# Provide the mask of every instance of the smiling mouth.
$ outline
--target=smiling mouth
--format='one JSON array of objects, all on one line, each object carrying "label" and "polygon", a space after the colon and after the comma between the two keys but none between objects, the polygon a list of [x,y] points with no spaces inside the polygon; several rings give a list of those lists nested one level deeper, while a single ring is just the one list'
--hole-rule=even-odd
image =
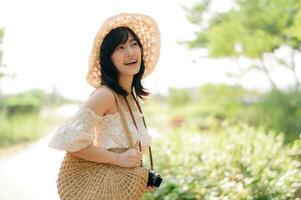
[{"label": "smiling mouth", "polygon": [[132,61],[134,62],[125,63],[125,65],[132,65],[137,63],[137,61]]}]

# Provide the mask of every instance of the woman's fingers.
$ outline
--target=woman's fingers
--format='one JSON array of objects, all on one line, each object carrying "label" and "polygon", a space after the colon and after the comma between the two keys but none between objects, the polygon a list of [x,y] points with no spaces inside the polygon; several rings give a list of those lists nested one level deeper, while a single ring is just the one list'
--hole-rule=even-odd
[{"label": "woman's fingers", "polygon": [[153,190],[154,189],[150,186],[147,186],[147,192],[152,192]]}]

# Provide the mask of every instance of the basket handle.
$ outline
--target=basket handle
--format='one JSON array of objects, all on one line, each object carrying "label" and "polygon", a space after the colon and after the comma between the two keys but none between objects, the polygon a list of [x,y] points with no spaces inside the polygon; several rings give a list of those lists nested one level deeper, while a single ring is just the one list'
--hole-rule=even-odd
[{"label": "basket handle", "polygon": [[116,93],[112,90],[111,91],[113,92],[117,107],[117,109],[120,115],[122,124],[124,130],[124,134],[125,133],[128,140],[129,146],[130,148],[134,148],[133,140],[130,133],[128,126],[126,124],[124,114],[120,107],[119,100]]}]

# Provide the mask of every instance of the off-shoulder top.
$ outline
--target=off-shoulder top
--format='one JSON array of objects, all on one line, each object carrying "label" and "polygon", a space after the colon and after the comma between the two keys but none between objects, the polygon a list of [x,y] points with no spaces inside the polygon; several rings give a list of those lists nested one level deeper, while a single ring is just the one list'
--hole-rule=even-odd
[{"label": "off-shoulder top", "polygon": [[[106,149],[129,147],[128,141],[123,129],[120,113],[108,114],[102,116],[97,114],[83,103],[80,106],[78,110],[73,116],[69,118],[57,128],[55,129],[48,145],[49,147],[60,150],[64,150],[70,152],[81,150],[91,144],[97,147],[102,147]],[[143,123],[142,115],[133,101],[129,101],[130,106],[131,108],[136,122],[137,128],[133,122],[132,118],[125,101],[120,101],[120,107],[124,113],[125,119],[133,139],[133,144],[137,144],[139,139],[141,143],[142,152],[145,153],[152,142],[152,138],[149,134]]]}]

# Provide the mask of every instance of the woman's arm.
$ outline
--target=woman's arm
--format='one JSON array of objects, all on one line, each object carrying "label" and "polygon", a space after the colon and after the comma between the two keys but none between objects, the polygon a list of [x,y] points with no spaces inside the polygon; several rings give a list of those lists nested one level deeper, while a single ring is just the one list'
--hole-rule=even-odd
[{"label": "woman's arm", "polygon": [[119,155],[120,154],[109,151],[104,148],[98,147],[91,145],[87,146],[87,147],[75,152],[68,152],[72,155],[89,161],[100,163],[107,163],[115,165],[119,165],[118,161]]},{"label": "woman's arm", "polygon": [[142,153],[136,149],[129,149],[124,152],[120,153],[116,153],[112,152],[100,147],[96,147],[92,145],[90,145],[78,151],[74,152],[69,152],[70,154],[83,159],[94,162],[101,163],[107,163],[123,167],[139,167],[141,163],[142,157]]},{"label": "woman's arm", "polygon": [[[105,149],[106,148],[96,147],[91,144],[77,151],[69,152],[71,154],[86,160],[101,163],[107,163],[124,167],[139,167],[141,163],[142,154],[138,149],[131,148],[121,153],[117,153],[111,152]],[[103,116],[107,111],[115,106],[115,101],[114,94],[107,88],[101,88],[95,92],[93,96],[90,97],[86,104],[87,106],[97,114]]]},{"label": "woman's arm", "polygon": [[[81,158],[86,160],[100,163],[104,163],[117,164],[118,156],[118,154],[107,150],[105,148],[97,147],[96,147],[91,144],[84,148],[78,151],[74,152],[69,152],[70,154]],[[103,87],[101,87],[91,95],[85,104],[88,107],[94,112],[99,115],[102,116],[113,106],[115,105],[114,100],[115,102],[114,96],[111,91],[107,88]]]}]

